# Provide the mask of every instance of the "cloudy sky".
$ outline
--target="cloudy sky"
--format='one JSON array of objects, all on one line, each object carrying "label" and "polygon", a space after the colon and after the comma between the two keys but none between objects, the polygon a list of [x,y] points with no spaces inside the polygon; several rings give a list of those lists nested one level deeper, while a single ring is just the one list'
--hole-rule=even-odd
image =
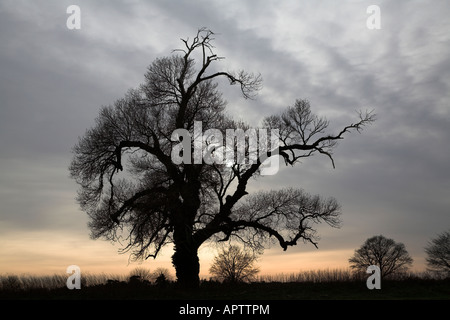
[{"label": "cloudy sky", "polygon": [[[146,67],[157,57],[166,56],[181,45],[180,38],[192,37],[200,27],[206,26],[217,33],[215,45],[217,54],[227,57],[217,65],[225,70],[242,69],[261,73],[265,84],[255,101],[244,100],[234,87],[221,83],[230,114],[257,126],[264,116],[278,113],[298,99],[308,99],[314,111],[331,121],[330,129],[335,131],[357,119],[356,110],[375,110],[378,120],[360,134],[347,135],[335,151],[335,170],[327,157],[315,156],[294,167],[284,168],[277,174],[251,182],[250,190],[295,186],[326,196],[333,196],[341,203],[343,224],[339,230],[319,225],[319,249],[301,244],[284,252],[277,246],[268,249],[260,260],[262,273],[290,273],[305,269],[348,267],[348,257],[370,236],[381,234],[403,243],[413,257],[415,270],[425,270],[424,247],[431,238],[450,228],[450,33],[450,1],[406,1],[270,1],[166,1],[61,1],[1,0],[0,8],[0,273],[45,273],[65,272],[68,265],[77,264],[84,272],[127,273],[138,265],[129,263],[127,255],[118,255],[119,244],[90,240],[86,217],[75,201],[77,186],[69,177],[68,166],[72,157],[71,149],[85,130],[92,126],[101,106],[110,104],[143,81]],[[81,30],[68,30],[66,8],[75,3],[81,8]],[[374,4],[380,6],[380,29],[369,29],[367,7]],[[170,267],[170,247],[156,260],[147,261],[142,265],[151,268]],[[206,274],[215,247],[201,247],[201,274]]]}]

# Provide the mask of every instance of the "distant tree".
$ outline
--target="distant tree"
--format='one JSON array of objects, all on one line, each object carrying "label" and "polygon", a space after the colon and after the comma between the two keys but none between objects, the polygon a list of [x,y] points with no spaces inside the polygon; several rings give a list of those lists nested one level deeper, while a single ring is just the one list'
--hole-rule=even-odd
[{"label": "distant tree", "polygon": [[151,272],[149,269],[142,267],[137,267],[131,271],[129,277],[132,278],[138,279],[141,281],[151,281]]},{"label": "distant tree", "polygon": [[377,265],[380,269],[381,273],[381,277],[385,277],[406,271],[411,265],[413,261],[406,249],[404,244],[395,242],[393,239],[389,239],[381,235],[368,238],[361,247],[355,251],[354,255],[349,259],[350,267],[355,270],[361,272],[366,272],[368,266],[373,265]]},{"label": "distant tree", "polygon": [[158,282],[158,278],[160,282],[162,278],[165,281],[169,282],[173,280],[170,272],[169,269],[165,268],[159,267],[152,273],[151,278],[153,281],[153,282],[157,283]]},{"label": "distant tree", "polygon": [[232,245],[227,249],[223,250],[219,255],[215,257],[209,271],[212,276],[217,280],[230,283],[247,282],[254,280],[259,270],[255,265],[258,257],[252,252],[245,251],[238,246]]},{"label": "distant tree", "polygon": [[[161,249],[171,242],[174,247],[172,262],[176,271],[177,282],[184,287],[195,287],[199,285],[199,247],[207,241],[227,240],[232,238],[244,240],[249,245],[263,247],[269,238],[276,239],[283,251],[302,240],[317,245],[314,225],[324,222],[333,227],[339,227],[340,207],[336,200],[312,196],[300,189],[285,189],[248,195],[247,186],[252,179],[260,176],[265,160],[274,157],[283,159],[286,165],[293,165],[317,153],[327,156],[335,167],[332,155],[335,145],[350,131],[359,131],[374,121],[374,115],[369,112],[359,114],[359,119],[334,134],[327,132],[329,121],[312,113],[309,102],[301,99],[283,112],[266,118],[260,128],[252,128],[256,134],[260,129],[280,132],[273,141],[279,141],[278,151],[267,143],[257,151],[262,155],[253,161],[230,159],[225,163],[210,161],[215,154],[211,138],[225,137],[228,130],[241,132],[245,141],[244,131],[248,133],[249,125],[232,119],[225,109],[226,104],[218,87],[220,78],[228,80],[231,85],[237,85],[244,98],[253,99],[261,86],[261,76],[243,71],[233,72],[217,71],[215,64],[224,59],[213,52],[214,32],[201,28],[192,39],[182,39],[182,49],[176,50],[172,56],[157,59],[148,67],[143,84],[109,106],[102,107],[94,126],[86,132],[73,149],[74,157],[70,167],[71,176],[80,186],[77,202],[88,215],[92,239],[102,238],[111,241],[127,240],[123,252],[131,250],[133,259],[156,258]],[[243,142],[244,154],[249,155],[249,143]],[[202,125],[201,132],[194,136],[198,122]],[[197,163],[198,154],[208,156]],[[206,135],[207,130],[213,130],[215,135]],[[198,139],[200,134],[205,134],[207,139]],[[200,140],[200,151],[195,140]]]},{"label": "distant tree", "polygon": [[441,233],[435,238],[431,240],[425,249],[427,256],[426,260],[429,270],[436,273],[441,274],[445,276],[450,277],[450,231]]}]

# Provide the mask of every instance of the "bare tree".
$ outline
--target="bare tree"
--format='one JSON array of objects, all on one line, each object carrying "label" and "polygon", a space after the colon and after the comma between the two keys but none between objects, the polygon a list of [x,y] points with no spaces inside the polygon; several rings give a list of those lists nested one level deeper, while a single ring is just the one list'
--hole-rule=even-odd
[{"label": "bare tree", "polygon": [[368,238],[361,247],[355,251],[354,255],[349,259],[350,267],[357,271],[365,273],[369,265],[377,265],[380,269],[382,278],[391,275],[400,273],[406,271],[411,265],[413,261],[406,249],[404,244],[395,242],[393,239],[389,239],[381,235]]},{"label": "bare tree", "polygon": [[168,282],[173,281],[173,278],[171,273],[168,268],[159,267],[151,274],[151,278],[154,283],[158,283],[158,278],[160,283],[162,281]]},{"label": "bare tree", "polygon": [[433,273],[441,274],[445,276],[450,277],[450,231],[441,233],[429,243],[425,249],[427,256],[426,261],[430,271],[435,272]]},{"label": "bare tree", "polygon": [[[325,222],[334,227],[338,226],[339,206],[334,199],[324,200],[317,196],[311,197],[301,190],[286,189],[247,196],[247,185],[251,178],[260,177],[263,161],[277,153],[269,147],[257,161],[243,163],[234,159],[224,164],[204,161],[195,164],[197,143],[183,140],[186,136],[194,137],[197,121],[201,121],[202,132],[213,129],[225,135],[227,129],[249,129],[248,125],[231,119],[225,112],[226,105],[218,88],[217,78],[226,78],[231,85],[238,85],[244,98],[253,99],[261,86],[261,76],[245,72],[209,72],[209,66],[224,59],[215,54],[212,43],[214,32],[201,28],[193,39],[182,39],[183,48],[175,51],[172,56],[157,59],[148,67],[144,83],[138,88],[130,91],[111,106],[102,107],[95,125],[83,135],[73,149],[74,157],[70,167],[71,176],[81,185],[77,200],[90,218],[89,225],[93,239],[102,238],[112,241],[128,241],[121,252],[131,251],[133,260],[157,256],[161,248],[170,243],[174,244],[173,262],[178,282],[184,286],[197,286],[199,282],[198,248],[206,241],[236,237],[261,247],[268,238],[273,237],[284,250],[296,244],[301,239],[317,245],[313,227],[315,223]],[[361,114],[357,122],[345,127],[336,134],[325,133],[329,122],[312,114],[308,101],[299,100],[284,113],[269,117],[263,123],[264,128],[279,128],[279,154],[286,164],[294,165],[301,158],[307,157],[317,152],[329,156],[333,165],[332,150],[348,131],[358,131],[375,120],[372,113]],[[203,154],[212,147],[203,140],[199,154]],[[187,144],[187,149],[178,150],[180,143]],[[186,133],[183,137],[173,136],[174,132]],[[174,161],[174,155],[181,157],[183,161]],[[244,150],[249,153],[248,142]],[[194,56],[200,57],[196,62]]]},{"label": "bare tree", "polygon": [[152,275],[149,269],[148,268],[140,267],[136,267],[131,271],[129,275],[129,279],[133,279],[131,278],[137,279],[140,281],[149,281],[153,280],[151,278]]},{"label": "bare tree", "polygon": [[215,257],[209,271],[212,276],[220,281],[230,283],[249,282],[254,280],[258,272],[259,274],[259,269],[254,265],[257,260],[257,255],[251,253],[243,250],[239,247],[235,245],[231,245],[228,249],[223,250],[219,255]]}]

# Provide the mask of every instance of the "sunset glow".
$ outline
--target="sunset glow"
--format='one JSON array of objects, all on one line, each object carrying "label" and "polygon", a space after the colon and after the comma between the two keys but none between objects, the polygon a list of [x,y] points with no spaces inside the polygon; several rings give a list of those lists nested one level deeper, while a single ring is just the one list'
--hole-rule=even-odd
[{"label": "sunset glow", "polygon": [[[450,147],[450,62],[450,1],[433,2],[377,1],[376,11],[366,12],[370,3],[363,1],[247,1],[178,2],[162,1],[77,1],[82,21],[78,26],[68,21],[70,1],[22,1],[0,2],[0,274],[29,274],[44,275],[64,273],[69,265],[79,265],[82,273],[128,275],[135,267],[166,268],[175,276],[172,259],[173,245],[166,246],[156,258],[139,263],[130,261],[130,253],[118,254],[127,243],[127,238],[118,243],[90,239],[89,218],[76,201],[80,187],[69,175],[69,166],[74,155],[71,149],[88,129],[93,127],[101,106],[109,105],[143,83],[146,69],[155,59],[172,55],[183,43],[178,39],[190,37],[203,25],[215,31],[215,51],[224,59],[217,61],[217,68],[261,73],[263,85],[255,100],[245,99],[227,79],[218,81],[218,88],[227,102],[226,113],[255,127],[267,116],[279,114],[298,99],[308,99],[313,112],[329,121],[329,131],[338,133],[345,125],[359,121],[357,110],[373,112],[378,118],[359,134],[355,131],[341,139],[333,154],[334,164],[323,152],[304,158],[292,167],[281,159],[275,171],[249,181],[246,189],[250,196],[258,191],[286,188],[303,188],[308,194],[335,198],[342,208],[342,227],[334,228],[324,223],[317,225],[318,248],[299,239],[298,244],[284,251],[275,240],[259,258],[260,275],[290,274],[308,270],[349,268],[348,259],[367,238],[380,234],[404,244],[414,260],[412,271],[426,271],[425,248],[430,239],[450,227]],[[200,278],[208,279],[211,261],[221,247],[207,242],[199,248]],[[380,21],[370,15],[380,14]]]}]

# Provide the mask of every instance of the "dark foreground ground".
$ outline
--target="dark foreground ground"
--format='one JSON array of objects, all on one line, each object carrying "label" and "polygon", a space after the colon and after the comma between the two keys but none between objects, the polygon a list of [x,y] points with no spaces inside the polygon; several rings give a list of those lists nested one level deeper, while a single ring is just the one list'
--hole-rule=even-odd
[{"label": "dark foreground ground", "polygon": [[246,300],[446,300],[450,300],[450,279],[444,280],[417,280],[383,281],[380,289],[368,290],[365,281],[318,283],[259,283],[232,285],[204,282],[199,289],[186,291],[176,287],[174,283],[168,283],[158,286],[143,282],[135,283],[119,282],[86,287],[70,290],[66,287],[54,289],[0,290],[0,300],[237,300],[241,301]]},{"label": "dark foreground ground", "polygon": [[437,317],[447,314],[450,300],[450,280],[422,280],[382,281],[380,289],[369,290],[364,281],[315,283],[295,282],[288,283],[262,282],[232,286],[209,282],[203,283],[199,289],[187,291],[177,288],[175,284],[153,285],[143,282],[136,283],[120,282],[89,286],[83,286],[79,289],[70,290],[66,287],[52,289],[0,290],[0,308],[7,314],[14,315],[29,314],[35,317],[66,317],[71,314],[85,318],[115,319],[141,317],[148,319],[265,319],[292,319],[299,319],[313,317],[320,319],[336,318],[356,319],[405,318],[413,319],[425,312],[430,317]]}]

